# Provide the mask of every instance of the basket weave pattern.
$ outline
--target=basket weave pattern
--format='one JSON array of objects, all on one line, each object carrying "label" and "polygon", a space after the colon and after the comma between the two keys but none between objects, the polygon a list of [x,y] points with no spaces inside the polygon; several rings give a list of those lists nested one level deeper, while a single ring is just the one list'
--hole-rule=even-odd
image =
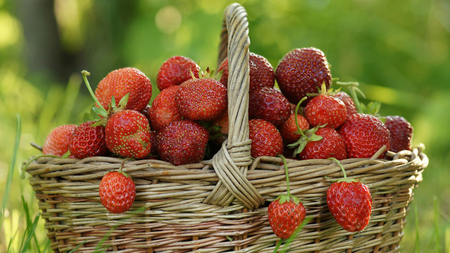
[{"label": "basket weave pattern", "polygon": [[[229,138],[213,159],[194,164],[175,166],[170,163],[154,159],[138,160],[128,160],[112,157],[92,157],[79,160],[66,158],[38,158],[27,167],[30,182],[36,194],[51,244],[51,248],[56,252],[70,251],[79,245],[78,252],[93,252],[99,244],[111,251],[126,252],[272,252],[278,239],[273,233],[267,220],[267,204],[286,191],[285,173],[281,158],[263,157],[252,160],[250,156],[250,141],[248,137],[248,65],[249,45],[247,15],[244,8],[234,3],[225,10],[219,57],[219,64],[225,57],[229,58],[230,79],[228,84]],[[376,159],[347,159],[341,161],[348,175],[361,180],[370,188],[373,201],[373,210],[369,224],[362,232],[352,233],[343,230],[336,222],[326,206],[326,191],[333,181],[343,176],[340,167],[331,160],[288,160],[291,193],[299,197],[312,221],[306,225],[290,246],[290,252],[397,252],[412,195],[412,190],[422,179],[422,173],[428,164],[428,157],[419,149],[391,154],[386,160]],[[133,179],[136,185],[136,199],[131,210],[122,214],[109,213],[100,202],[98,191],[100,180],[108,172],[118,170],[121,166]]]}]

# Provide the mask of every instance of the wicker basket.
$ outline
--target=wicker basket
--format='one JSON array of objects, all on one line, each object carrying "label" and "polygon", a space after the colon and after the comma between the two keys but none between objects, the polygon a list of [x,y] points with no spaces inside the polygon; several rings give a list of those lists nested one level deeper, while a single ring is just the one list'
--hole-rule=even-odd
[{"label": "wicker basket", "polygon": [[[220,150],[212,159],[196,164],[177,166],[158,160],[127,160],[111,157],[93,157],[80,160],[65,158],[56,159],[43,157],[33,161],[25,170],[30,176],[29,180],[36,194],[51,244],[51,248],[56,252],[66,252],[75,248],[80,252],[92,252],[99,248],[117,252],[273,252],[278,239],[271,230],[267,217],[267,205],[278,195],[286,191],[285,172],[280,158],[262,157],[252,160],[250,156],[250,142],[248,136],[249,45],[247,16],[245,9],[237,4],[232,4],[225,10],[219,58],[219,62],[228,56],[230,73],[228,88],[229,120],[230,124],[229,137]],[[343,176],[340,167],[332,160],[288,160],[291,192],[301,199],[307,211],[307,215],[313,218],[303,229],[290,246],[290,252],[398,252],[413,188],[422,180],[421,174],[428,163],[427,156],[418,149],[389,154],[387,159],[347,159],[341,161],[348,175],[362,180],[371,190],[373,201],[373,210],[369,225],[363,231],[353,233],[343,230],[330,213],[326,203],[326,191],[332,180]],[[100,202],[98,190],[101,177],[110,171],[118,170],[121,165],[133,178],[136,184],[136,200],[131,210],[122,214],[114,214],[107,211]]]}]

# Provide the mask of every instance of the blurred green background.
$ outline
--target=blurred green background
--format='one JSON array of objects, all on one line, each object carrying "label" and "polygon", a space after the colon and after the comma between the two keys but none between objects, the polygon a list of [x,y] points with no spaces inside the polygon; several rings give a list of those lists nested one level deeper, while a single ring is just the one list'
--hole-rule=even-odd
[{"label": "blurred green background", "polygon": [[[56,126],[69,123],[80,124],[83,115],[93,103],[81,79],[80,71],[85,69],[91,72],[90,82],[93,87],[113,69],[129,66],[139,68],[155,83],[158,67],[168,58],[174,55],[184,55],[197,61],[202,68],[216,68],[223,9],[233,1],[195,0],[191,1],[173,0],[112,1],[102,0],[0,0],[0,197],[7,207],[1,218],[3,222],[0,232],[0,253],[9,248],[19,252],[21,239],[27,228],[21,196],[26,200],[33,218],[38,213],[36,200],[27,180],[20,180],[20,164],[39,152],[30,146],[31,141],[42,145],[47,134]],[[415,130],[413,144],[424,143],[431,162],[423,175],[424,181],[416,188],[401,246],[404,252],[445,252],[450,246],[450,189],[448,181],[450,177],[450,98],[450,2],[446,0],[411,0],[407,1],[371,0],[334,1],[328,0],[286,0],[268,1],[244,0],[240,2],[248,11],[251,46],[250,50],[266,57],[275,68],[281,57],[293,48],[314,46],[322,50],[331,64],[332,75],[343,81],[358,81],[368,100],[382,101],[381,115],[401,115],[411,122]],[[21,117],[22,125],[17,163],[12,165],[17,114]],[[48,245],[42,220],[36,229],[36,241],[43,252]],[[11,191],[5,193],[8,171],[11,164],[14,170]],[[33,243],[29,251],[39,252]]]}]

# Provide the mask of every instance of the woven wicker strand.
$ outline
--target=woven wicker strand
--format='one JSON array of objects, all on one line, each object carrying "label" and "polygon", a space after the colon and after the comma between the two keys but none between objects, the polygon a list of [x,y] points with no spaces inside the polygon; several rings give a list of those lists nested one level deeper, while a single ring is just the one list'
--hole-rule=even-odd
[{"label": "woven wicker strand", "polygon": [[[229,101],[230,129],[232,133],[219,152],[213,159],[194,164],[175,166],[170,163],[154,159],[130,160],[112,157],[92,157],[83,159],[55,158],[42,157],[32,161],[26,169],[29,176],[29,182],[35,192],[45,225],[51,248],[54,252],[66,252],[78,247],[76,252],[94,252],[99,249],[115,252],[273,252],[279,238],[274,235],[269,224],[267,214],[267,204],[286,191],[285,171],[280,157],[260,157],[253,160],[249,159],[248,119],[245,111],[248,105],[248,67],[243,67],[248,61],[248,31],[245,9],[234,3],[225,10],[222,37],[231,40],[225,47],[221,42],[219,59],[229,56],[231,75]],[[346,159],[341,161],[348,175],[364,182],[370,189],[373,202],[371,220],[363,231],[353,233],[343,230],[328,210],[326,202],[326,191],[333,181],[344,176],[336,162],[329,160],[287,160],[291,193],[300,198],[312,220],[307,224],[290,246],[289,252],[398,252],[414,188],[422,181],[422,173],[428,164],[428,159],[420,147],[411,151],[389,152],[387,159]],[[136,199],[130,211],[120,214],[109,213],[100,202],[98,189],[101,178],[109,172],[118,170],[121,166],[133,179],[136,185]],[[234,28],[234,23],[244,24],[244,28]],[[236,38],[244,44],[232,43]],[[241,50],[233,47],[241,44]]]}]

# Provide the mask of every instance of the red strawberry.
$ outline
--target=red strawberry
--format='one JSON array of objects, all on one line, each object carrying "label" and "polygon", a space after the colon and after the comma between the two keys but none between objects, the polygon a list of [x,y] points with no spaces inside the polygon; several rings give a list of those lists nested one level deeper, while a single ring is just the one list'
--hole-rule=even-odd
[{"label": "red strawberry", "polygon": [[158,71],[156,80],[158,89],[161,91],[167,88],[175,85],[179,85],[188,80],[192,78],[192,74],[197,78],[199,78],[199,74],[200,68],[193,60],[187,57],[181,56],[173,56],[166,60],[161,66]]},{"label": "red strawberry", "polygon": [[48,155],[53,155],[61,157],[68,151],[71,136],[77,125],[70,124],[72,125],[65,125],[59,126],[53,129],[47,136],[42,150],[43,154]]},{"label": "red strawberry", "polygon": [[[320,50],[316,48],[297,48],[287,53],[280,61],[277,67],[275,74],[277,82],[282,92],[288,99],[291,103],[296,104],[308,93],[317,93],[318,88],[324,83],[328,89],[331,83],[331,74],[325,54]],[[305,104],[309,101],[307,100],[304,104]]]},{"label": "red strawberry", "polygon": [[210,78],[203,78],[199,79],[191,79],[180,85],[176,93],[175,100],[176,101],[178,110],[183,117],[187,119],[193,120],[208,121],[216,118],[224,112],[227,106],[227,90],[220,82]]},{"label": "red strawberry", "polygon": [[347,118],[351,115],[357,113],[357,110],[355,104],[353,100],[346,92],[340,91],[334,95],[334,97],[339,99],[344,102],[345,105],[347,110]]},{"label": "red strawberry", "polygon": [[126,68],[118,69],[111,72],[103,79],[100,82],[95,91],[95,96],[104,108],[108,110],[113,96],[114,97],[117,105],[122,98],[127,94],[130,93],[126,109],[141,111],[146,107],[150,100],[152,95],[152,85],[150,79],[143,73],[139,70],[135,68],[128,67]]},{"label": "red strawberry", "polygon": [[350,232],[361,231],[366,227],[369,221],[372,210],[372,203],[371,194],[369,188],[361,182],[354,179],[347,179],[342,165],[341,167],[344,172],[344,178],[332,184],[327,191],[327,204],[330,211],[338,223],[346,230]]},{"label": "red strawberry", "polygon": [[[295,120],[295,113],[291,113],[290,117],[289,117],[285,123],[283,123],[279,129],[282,137],[285,144],[289,144],[293,143],[299,139],[300,137],[301,139],[301,134],[297,133],[298,129]],[[306,118],[301,115],[297,114],[297,121],[301,130],[306,130],[310,128],[309,122],[306,119]]]},{"label": "red strawberry", "polygon": [[387,116],[386,118],[385,125],[390,132],[390,140],[391,146],[390,150],[394,152],[398,152],[402,150],[411,150],[411,142],[413,134],[413,127],[404,117],[400,116]]},{"label": "red strawberry", "polygon": [[[344,140],[349,158],[371,158],[384,144],[389,151],[390,147],[390,133],[386,126],[374,115],[357,113],[350,116],[344,124],[339,128],[339,133]],[[380,158],[384,158],[383,154]]]},{"label": "red strawberry", "polygon": [[223,134],[224,135],[228,135],[229,125],[228,111],[226,109],[219,117],[214,120],[213,121],[213,126],[215,126],[220,127],[219,132]]},{"label": "red strawberry", "polygon": [[110,172],[103,177],[100,183],[99,190],[99,194],[102,205],[109,211],[113,213],[122,213],[128,211],[131,207],[133,205],[136,193],[135,184],[131,178],[123,172],[119,171],[120,172]]},{"label": "red strawberry", "polygon": [[158,153],[157,148],[157,132],[155,131],[150,131],[150,137],[151,149],[150,154],[154,156],[157,156]]},{"label": "red strawberry", "polygon": [[311,125],[311,126],[315,126],[324,125],[335,129],[344,123],[347,117],[347,112],[345,104],[340,100],[332,96],[324,94],[320,94],[309,101],[305,107],[304,112],[306,118]]},{"label": "red strawberry", "polygon": [[88,157],[105,155],[108,150],[105,140],[105,128],[100,125],[96,126],[92,126],[97,122],[94,121],[88,121],[79,125],[73,132],[70,140],[69,149],[70,153],[76,158],[81,159]]},{"label": "red strawberry", "polygon": [[306,213],[304,206],[296,196],[290,194],[289,180],[288,171],[284,157],[283,158],[285,166],[287,185],[287,194],[278,196],[273,202],[271,202],[268,208],[268,217],[269,223],[273,231],[278,237],[282,239],[286,239],[290,237],[295,231],[303,220],[305,219]]},{"label": "red strawberry", "polygon": [[182,120],[172,122],[158,133],[157,138],[157,150],[162,160],[171,162],[175,165],[179,165],[200,162],[203,158],[205,154],[205,150],[209,139],[209,134],[207,130],[197,122],[189,120]]},{"label": "red strawberry", "polygon": [[[249,86],[250,90],[260,87],[268,87],[273,88],[274,86],[275,78],[274,71],[272,66],[267,59],[260,55],[253,53],[249,53]],[[218,71],[223,71],[220,81],[223,84],[227,87],[228,79],[228,59],[226,58],[220,65]]]},{"label": "red strawberry", "polygon": [[155,98],[152,103],[152,105],[149,111],[149,117],[152,127],[156,132],[160,131],[172,121],[181,120],[181,115],[178,110],[177,105],[175,101],[175,96],[179,86],[175,85],[167,88],[161,91]]},{"label": "red strawberry", "polygon": [[150,133],[149,121],[139,112],[132,110],[123,110],[115,113],[108,118],[105,129],[106,135],[106,142],[108,149],[115,154],[124,157],[130,157],[138,159],[146,157],[151,152]]},{"label": "red strawberry", "polygon": [[141,111],[141,114],[145,116],[149,121],[150,122],[149,116],[149,112],[151,107],[152,106],[148,105]]},{"label": "red strawberry", "polygon": [[283,153],[284,146],[283,141],[281,135],[276,127],[271,123],[265,120],[261,119],[253,119],[249,121],[249,137],[252,141],[251,148],[251,156],[255,158],[261,156],[275,156]]},{"label": "red strawberry", "polygon": [[279,91],[273,88],[265,87],[262,87],[253,89],[249,93],[249,119],[258,118],[263,119],[273,124],[278,127],[284,123],[289,117],[291,113],[291,106],[289,102],[285,96]]},{"label": "red strawberry", "polygon": [[300,158],[304,160],[309,159],[326,159],[332,157],[341,160],[347,158],[347,154],[345,145],[343,139],[335,129],[328,127],[320,128],[314,133],[323,138],[317,141],[312,141],[308,142],[303,150],[300,154]]}]

